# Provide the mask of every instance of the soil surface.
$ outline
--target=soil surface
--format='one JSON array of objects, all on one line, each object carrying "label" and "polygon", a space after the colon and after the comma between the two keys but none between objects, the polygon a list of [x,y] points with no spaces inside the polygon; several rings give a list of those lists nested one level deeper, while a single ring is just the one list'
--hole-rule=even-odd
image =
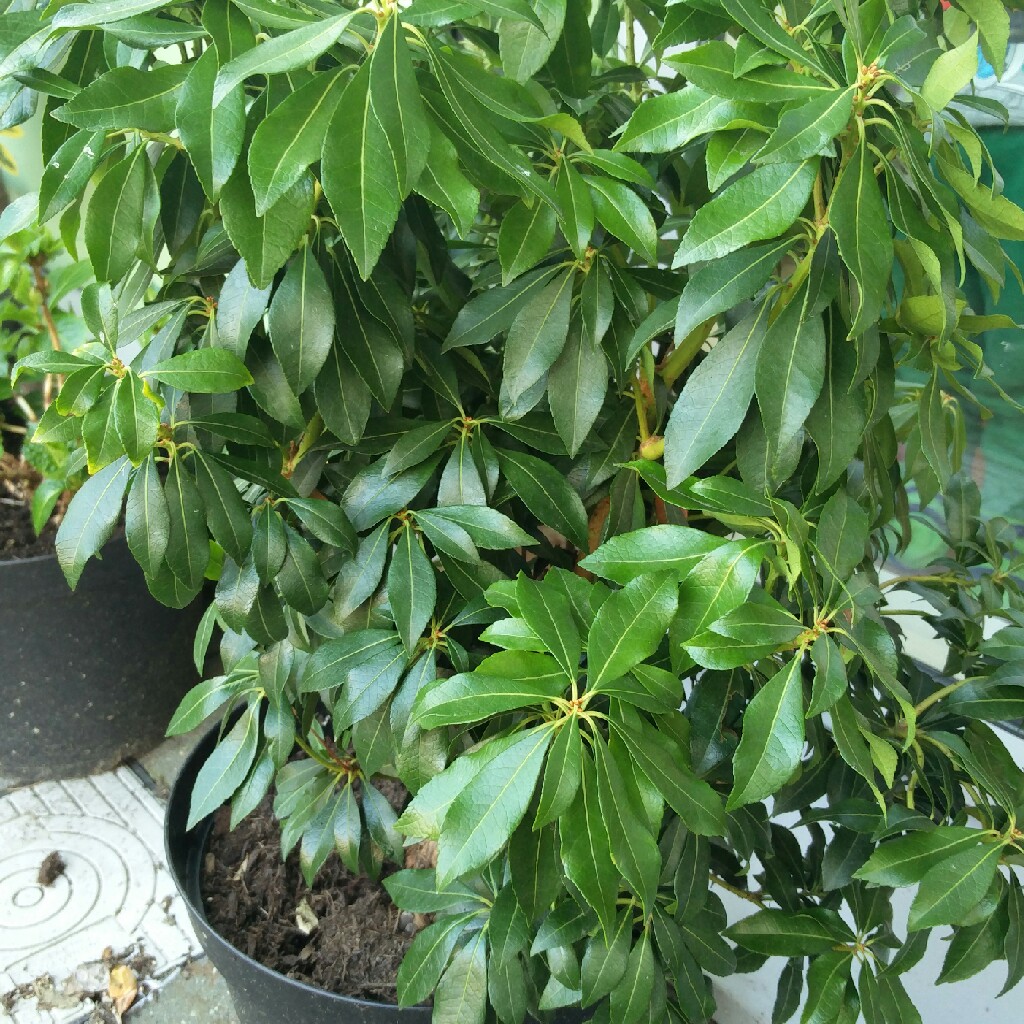
[{"label": "soil surface", "polygon": [[309,889],[302,878],[297,850],[282,862],[280,854],[280,829],[271,812],[270,798],[231,832],[228,828],[228,809],[223,807],[217,816],[204,862],[202,888],[205,913],[212,927],[238,949],[273,970],[334,993],[388,1003],[396,1003],[395,980],[400,963],[417,930],[413,916],[397,910],[383,888],[374,880],[349,874],[336,855],[330,856]]},{"label": "soil surface", "polygon": [[0,461],[0,562],[53,553],[57,528],[53,521],[47,524],[42,533],[37,537],[33,528],[30,511],[31,491],[34,482],[13,469],[19,464],[5,454]]}]

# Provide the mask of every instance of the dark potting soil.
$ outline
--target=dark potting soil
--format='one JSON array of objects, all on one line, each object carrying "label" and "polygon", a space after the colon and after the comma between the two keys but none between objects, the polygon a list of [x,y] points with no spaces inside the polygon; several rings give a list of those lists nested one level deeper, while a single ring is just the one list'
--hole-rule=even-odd
[{"label": "dark potting soil", "polygon": [[26,558],[39,555],[53,554],[57,527],[53,521],[47,524],[41,534],[37,536],[32,525],[30,509],[31,495],[28,482],[17,477],[8,478],[4,472],[13,461],[4,456],[0,469],[0,562]]},{"label": "dark potting soil", "polygon": [[[388,1003],[397,1003],[395,983],[398,968],[418,928],[412,916],[398,911],[379,882],[350,874],[336,855],[330,856],[309,889],[301,875],[297,850],[283,862],[280,855],[280,829],[271,812],[270,798],[230,832],[228,809],[223,807],[216,817],[204,862],[201,886],[206,917],[212,927],[240,951],[277,972],[334,993]],[[312,923],[307,907],[317,920],[307,935],[297,921],[305,919],[307,930]]]}]

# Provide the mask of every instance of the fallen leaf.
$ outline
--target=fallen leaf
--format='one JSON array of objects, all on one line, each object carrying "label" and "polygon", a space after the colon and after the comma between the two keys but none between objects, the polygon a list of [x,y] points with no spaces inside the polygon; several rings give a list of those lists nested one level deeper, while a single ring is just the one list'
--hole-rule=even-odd
[{"label": "fallen leaf", "polygon": [[296,925],[299,930],[305,935],[309,935],[315,930],[318,925],[319,921],[317,916],[310,906],[307,900],[303,899],[297,906],[295,915]]},{"label": "fallen leaf", "polygon": [[126,965],[121,964],[111,968],[108,989],[109,995],[113,1002],[115,1010],[119,1016],[124,1014],[137,998],[138,994],[138,980],[133,970]]}]

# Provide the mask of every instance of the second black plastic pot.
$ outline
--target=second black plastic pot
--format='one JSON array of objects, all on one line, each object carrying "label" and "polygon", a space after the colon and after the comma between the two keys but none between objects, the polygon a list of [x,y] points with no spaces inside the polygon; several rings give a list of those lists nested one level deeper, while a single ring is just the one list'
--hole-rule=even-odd
[{"label": "second black plastic pot", "polygon": [[[186,830],[192,787],[200,769],[215,745],[217,733],[215,728],[201,741],[185,764],[171,791],[165,819],[165,850],[173,878],[185,902],[191,923],[210,960],[227,983],[240,1024],[411,1024],[429,1024],[432,1010],[425,1007],[402,1009],[394,1005],[371,1002],[326,992],[273,971],[239,951],[216,932],[206,920],[200,888],[201,867],[213,821],[209,817],[190,831]],[[554,1019],[554,1024],[581,1024],[587,1018],[578,1011],[561,1011]]]}]

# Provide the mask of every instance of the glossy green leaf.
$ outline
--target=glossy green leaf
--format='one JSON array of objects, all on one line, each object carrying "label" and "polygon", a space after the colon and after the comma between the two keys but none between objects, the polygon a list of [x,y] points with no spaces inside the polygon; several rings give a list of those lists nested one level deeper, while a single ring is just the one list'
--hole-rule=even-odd
[{"label": "glossy green leaf", "polygon": [[754,163],[781,163],[801,161],[817,155],[830,155],[833,149],[833,140],[851,119],[854,90],[852,86],[818,96],[783,114],[775,131],[753,157]]},{"label": "glossy green leaf", "polygon": [[439,881],[443,884],[483,865],[505,844],[523,817],[532,797],[552,733],[547,726],[525,732],[493,758],[480,766],[471,780],[453,800],[444,819],[444,829],[439,840],[437,868]]},{"label": "glossy green leaf", "polygon": [[257,214],[262,216],[300,179],[308,168],[319,161],[329,126],[347,83],[340,67],[317,76],[287,97],[269,113],[256,129],[249,151],[248,163]]},{"label": "glossy green leaf", "polygon": [[114,388],[113,403],[113,420],[123,449],[134,465],[139,465],[150,453],[156,441],[160,422],[160,415],[157,406],[145,393],[141,378],[129,373],[118,380]]},{"label": "glossy green leaf", "polygon": [[789,228],[800,214],[810,197],[817,170],[816,161],[772,164],[756,168],[747,175],[727,187],[696,213],[674,257],[673,265],[677,267],[722,257],[753,241],[774,238]]},{"label": "glossy green leaf", "polygon": [[673,408],[665,433],[665,463],[668,487],[673,487],[698,470],[737,433],[754,392],[756,356],[766,333],[766,318],[763,306],[726,334],[691,374]]},{"label": "glossy green leaf", "polygon": [[804,713],[800,661],[798,656],[777,672],[755,695],[744,714],[743,730],[735,759],[735,781],[727,803],[730,810],[765,798],[778,790],[790,777],[799,765],[804,743]]},{"label": "glossy green leaf", "polygon": [[206,195],[212,201],[216,201],[222,188],[233,172],[243,145],[245,133],[245,98],[241,88],[232,89],[215,107],[213,100],[214,90],[220,66],[217,47],[209,47],[192,66],[181,88],[175,111],[175,124]]},{"label": "glossy green leaf", "polygon": [[326,359],[333,340],[335,320],[331,293],[311,247],[307,245],[290,261],[284,277],[276,290],[267,315],[267,323],[272,345],[289,385],[296,394],[300,394],[315,381]]},{"label": "glossy green leaf", "polygon": [[102,130],[133,129],[159,133],[172,131],[175,126],[175,110],[186,74],[187,68],[181,65],[168,64],[143,71],[133,67],[118,67],[100,76],[55,111],[55,116],[80,128],[95,131]]},{"label": "glossy green leaf", "polygon": [[836,237],[843,261],[855,278],[858,288],[854,306],[855,316],[850,331],[851,336],[858,336],[878,317],[887,294],[893,257],[891,232],[874,172],[874,155],[862,143],[853,154],[836,184],[829,206],[829,223]]},{"label": "glossy green leaf", "polygon": [[983,898],[994,878],[1002,850],[998,843],[972,844],[929,868],[922,878],[918,892],[911,906],[908,921],[908,930],[913,931],[961,921]]},{"label": "glossy green leaf", "polygon": [[[324,191],[363,279],[368,278],[394,226],[403,200],[415,185],[425,165],[430,145],[429,132],[409,53],[397,17],[390,18],[371,55],[350,80],[328,128],[323,151],[322,174]],[[332,20],[340,22],[339,35],[351,14]]]},{"label": "glossy green leaf", "polygon": [[239,358],[232,353],[222,349],[198,349],[161,361],[146,371],[144,375],[184,391],[207,394],[219,394],[232,392],[253,383],[253,378]]},{"label": "glossy green leaf", "polygon": [[588,636],[588,690],[600,692],[602,683],[614,681],[652,654],[661,643],[677,607],[678,584],[672,576],[641,576],[632,580],[606,600],[598,612]]},{"label": "glossy green leaf", "polygon": [[99,552],[110,536],[120,514],[121,506],[132,465],[126,457],[121,457],[88,479],[69,504],[58,531],[55,544],[58,561],[72,589],[76,587],[88,559]]},{"label": "glossy green leaf", "polygon": [[188,827],[192,827],[212,813],[226,801],[243,782],[256,756],[259,733],[258,707],[249,706],[228,733],[219,742],[198,773],[189,812]]},{"label": "glossy green leaf", "polygon": [[502,472],[528,509],[539,521],[563,534],[580,549],[586,549],[587,516],[580,498],[561,474],[547,462],[530,455],[504,450],[499,453]]}]

